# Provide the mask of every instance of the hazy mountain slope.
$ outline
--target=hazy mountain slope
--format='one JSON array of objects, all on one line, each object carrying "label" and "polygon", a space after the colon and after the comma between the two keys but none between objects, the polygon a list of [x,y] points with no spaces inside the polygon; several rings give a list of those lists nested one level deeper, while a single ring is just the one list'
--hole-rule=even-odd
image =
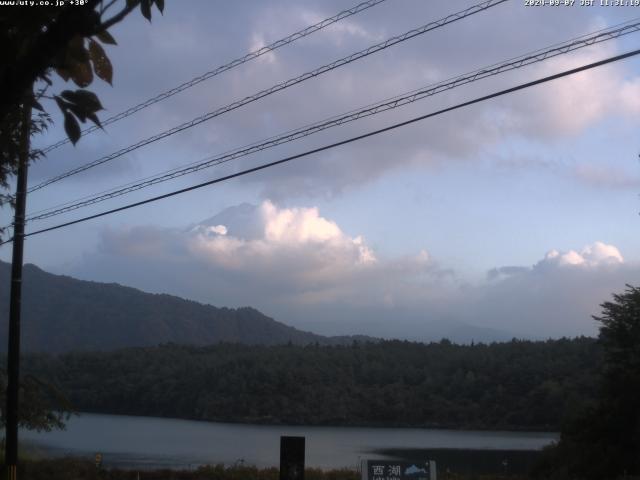
[{"label": "hazy mountain slope", "polygon": [[[106,350],[129,346],[150,346],[168,342],[185,344],[204,345],[222,341],[270,345],[291,342],[298,344],[317,342],[324,344],[352,341],[347,337],[329,338],[298,330],[278,322],[251,308],[228,309],[210,306],[168,295],[146,293],[136,289],[114,284],[96,283],[48,273],[28,263],[24,268],[23,301],[22,344],[25,351],[61,352],[71,350]],[[0,261],[0,350],[6,350],[10,268],[9,264]]]}]

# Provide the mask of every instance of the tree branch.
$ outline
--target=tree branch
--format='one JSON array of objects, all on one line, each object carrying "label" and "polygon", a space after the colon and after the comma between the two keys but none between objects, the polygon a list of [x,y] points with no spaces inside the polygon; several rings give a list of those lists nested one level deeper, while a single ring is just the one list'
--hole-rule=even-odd
[{"label": "tree branch", "polygon": [[101,16],[119,0],[112,0],[105,6],[101,5]]},{"label": "tree branch", "polygon": [[100,27],[94,34],[102,32],[109,29],[112,26],[118,23],[123,20],[126,16],[138,6],[138,1],[134,4],[128,5],[121,11],[108,20],[102,21]]}]

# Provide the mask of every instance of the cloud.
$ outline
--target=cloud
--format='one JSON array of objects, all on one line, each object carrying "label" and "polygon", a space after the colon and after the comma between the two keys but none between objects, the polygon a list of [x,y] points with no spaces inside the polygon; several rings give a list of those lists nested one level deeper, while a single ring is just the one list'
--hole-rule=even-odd
[{"label": "cloud", "polygon": [[184,229],[141,227],[105,231],[98,252],[89,256],[70,273],[95,280],[116,281],[150,291],[171,293],[220,306],[254,306],[280,320],[301,328],[310,328],[324,334],[357,333],[416,339],[434,338],[436,329],[470,325],[518,336],[540,338],[597,333],[590,315],[597,314],[599,304],[640,276],[640,266],[626,262],[618,247],[598,241],[579,249],[551,250],[530,266],[502,266],[490,270],[485,281],[475,284],[464,281],[457,273],[444,267],[425,250],[409,255],[387,258],[375,251],[362,236],[347,234],[335,221],[324,217],[316,207],[281,207],[269,200],[257,205],[243,204],[225,209],[214,217]]},{"label": "cloud", "polygon": [[[353,37],[359,38],[371,42],[381,41],[383,39],[381,34],[375,34],[368,30],[367,28],[357,21],[349,19],[345,19],[330,26],[325,33],[335,44],[339,46]],[[311,25],[316,24],[327,18],[327,14],[322,14],[309,10],[303,9],[295,14],[301,20],[300,24]]]},{"label": "cloud", "polygon": [[571,170],[570,174],[577,179],[591,186],[612,189],[640,189],[640,177],[637,172],[633,172],[613,166],[604,167],[596,165],[587,165],[578,165]]},{"label": "cloud", "polygon": [[[257,51],[261,49],[267,45],[267,44],[264,38],[260,33],[254,32],[251,37],[251,41],[249,45],[249,51],[252,52]],[[260,56],[258,61],[273,63],[277,61],[276,52],[270,51]]]},{"label": "cloud", "polygon": [[[155,291],[176,290],[189,297],[212,303],[228,305],[325,305],[334,301],[363,305],[392,305],[402,294],[397,287],[407,274],[412,281],[421,274],[441,275],[425,250],[416,255],[391,259],[380,259],[362,236],[349,236],[335,222],[321,216],[317,208],[311,207],[280,208],[268,200],[258,206],[244,204],[224,210],[214,217],[184,230],[143,227],[106,231],[102,237],[102,244],[97,255],[86,259],[85,272],[90,269],[132,278]],[[156,274],[166,264],[171,276]]]},{"label": "cloud", "polygon": [[[444,287],[456,282],[452,272],[439,267],[424,248],[415,254],[388,258],[379,256],[362,236],[348,234],[335,222],[321,215],[316,207],[280,207],[268,200],[257,206],[244,204],[226,209],[214,217],[184,229],[141,227],[108,230],[103,233],[101,245],[97,252],[87,256],[69,273],[87,279],[118,282],[155,292],[166,292],[220,306],[254,306],[282,321],[303,328],[312,328],[326,334],[365,332],[376,335],[421,337],[407,323],[424,323],[424,318],[432,314]],[[431,301],[430,312],[418,312]]]},{"label": "cloud", "polygon": [[[625,66],[616,64],[587,71],[472,107],[443,115],[407,128],[314,156],[313,160],[303,159],[277,173],[270,172],[241,180],[262,185],[264,197],[281,199],[297,196],[338,195],[348,188],[375,180],[394,170],[416,167],[429,168],[445,162],[476,160],[488,152],[493,157],[505,141],[524,139],[536,145],[545,145],[574,139],[607,118],[637,116],[640,112],[636,98],[640,84],[637,77],[629,77]],[[287,93],[300,108],[295,111],[280,110],[284,104],[274,104],[270,110],[275,119],[301,119],[283,126],[283,130],[333,112],[344,112],[343,103],[348,102],[349,108],[358,107],[380,98],[412,89],[463,71],[453,71],[445,59],[430,55],[428,62],[417,62],[411,55],[401,54],[393,60],[394,70],[375,59],[355,70],[332,73],[332,79],[317,83],[314,96],[304,95],[304,91]],[[590,63],[617,54],[618,45],[612,43],[598,45],[496,78],[458,89],[391,113],[340,128],[340,139],[364,132],[498,90]],[[579,170],[573,176],[581,180],[592,179],[593,175]],[[286,152],[297,153],[307,148],[303,141],[302,146]],[[555,158],[548,162],[551,166],[559,164],[559,159]],[[321,97],[326,99],[320,107],[316,99]],[[333,134],[317,138],[336,138]],[[314,118],[308,114],[315,111],[319,112]],[[329,142],[318,141],[314,146]]]},{"label": "cloud", "polygon": [[504,328],[522,334],[539,338],[596,334],[597,326],[590,316],[599,313],[599,304],[608,299],[611,294],[622,290],[626,284],[634,281],[640,274],[640,265],[626,263],[617,247],[597,241],[578,250],[570,249],[563,252],[553,248],[531,267],[517,266],[501,267],[488,271],[488,282],[466,289],[459,304],[454,306],[459,316],[468,320],[473,317],[482,325]]},{"label": "cloud", "polygon": [[[69,180],[80,189],[89,177],[101,189],[182,165],[402,93],[527,52],[534,45],[550,44],[604,26],[598,9],[573,9],[569,12],[529,11],[520,5],[506,4],[474,17],[429,33],[246,106],[110,163],[108,167],[94,169],[91,177],[80,175]],[[438,117],[410,128],[322,154],[290,166],[241,179],[237,183],[254,190],[256,182],[263,198],[286,200],[295,197],[333,196],[377,179],[390,172],[417,166],[428,168],[443,162],[476,160],[514,135],[544,142],[579,134],[610,114],[638,115],[640,80],[621,65],[586,72],[508,97]],[[252,50],[336,13],[345,6],[338,3],[282,1],[246,10],[241,1],[219,7],[204,1],[162,17],[149,26],[139,14],[118,25],[117,40],[128,48],[114,48],[110,52],[116,73],[116,88],[93,84],[109,113],[115,113]],[[60,150],[33,169],[32,180],[42,179],[145,138],[382,40],[465,7],[464,2],[445,3],[419,2],[405,10],[383,4],[332,25],[326,29],[208,81],[156,105],[93,136],[96,140],[82,139],[77,149]],[[502,88],[614,53],[618,47],[615,43],[597,46],[530,68],[455,89],[398,111],[344,126],[265,154],[234,162],[240,168],[346,138]],[[51,142],[64,135],[59,120],[50,137]],[[144,57],[145,69],[134,68]],[[211,169],[199,174],[210,177]],[[178,38],[175,32],[188,31]],[[480,31],[484,41],[476,41]]]},{"label": "cloud", "polygon": [[[507,132],[531,139],[545,140],[576,136],[606,117],[619,115],[628,116],[637,116],[640,112],[640,103],[637,99],[640,92],[640,81],[638,77],[626,78],[624,66],[616,64],[610,64],[578,73],[531,88],[526,93],[520,93],[500,99],[488,107]],[[518,76],[523,81],[528,81],[568,70],[613,56],[618,53],[616,42],[596,44],[589,48],[576,51],[569,55],[556,57],[522,71]]]},{"label": "cloud", "polygon": [[528,271],[528,267],[512,266],[504,266],[502,267],[494,268],[488,271],[487,276],[487,280],[493,280],[505,276],[509,276],[524,273]]},{"label": "cloud", "polygon": [[[281,268],[284,264],[293,278],[317,285],[334,281],[340,275],[352,274],[377,262],[375,255],[361,237],[349,237],[335,223],[320,216],[317,208],[279,208],[269,201],[264,201],[255,211],[254,217],[257,222],[256,231],[259,235],[253,238],[236,237],[233,226],[218,224],[212,227],[202,225],[192,228],[187,238],[187,247],[192,256],[198,258],[216,268],[246,272],[252,270],[263,275],[282,274]],[[216,223],[221,220],[216,219],[206,223]]]},{"label": "cloud", "polygon": [[593,268],[608,265],[615,265],[624,263],[624,260],[618,249],[614,246],[605,244],[601,242],[595,242],[594,244],[585,246],[580,252],[572,250],[562,253],[554,249],[550,251],[546,254],[544,259],[537,263],[536,268],[542,268],[547,265],[551,265],[563,267],[566,266],[581,266]]}]

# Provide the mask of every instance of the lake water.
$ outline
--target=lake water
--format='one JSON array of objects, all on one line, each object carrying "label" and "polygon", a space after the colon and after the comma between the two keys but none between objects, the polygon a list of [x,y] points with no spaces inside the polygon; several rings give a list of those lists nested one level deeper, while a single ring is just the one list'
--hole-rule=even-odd
[{"label": "lake water", "polygon": [[216,423],[147,417],[86,414],[69,419],[66,431],[43,433],[21,431],[20,440],[50,455],[68,455],[93,457],[96,452],[101,452],[105,466],[121,466],[141,468],[167,467],[172,468],[193,468],[199,465],[221,463],[229,465],[242,459],[244,463],[261,467],[279,466],[279,438],[283,435],[306,436],[306,466],[325,468],[356,467],[362,458],[383,458],[379,451],[441,449],[499,450],[538,450],[557,439],[556,433],[502,432],[423,429],[285,426],[266,426]]}]

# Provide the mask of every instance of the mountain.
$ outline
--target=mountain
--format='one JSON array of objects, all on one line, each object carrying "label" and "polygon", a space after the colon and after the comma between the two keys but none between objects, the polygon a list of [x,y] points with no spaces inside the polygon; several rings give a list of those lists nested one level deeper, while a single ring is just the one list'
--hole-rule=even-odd
[{"label": "mountain", "polygon": [[[398,339],[424,343],[437,342],[443,339],[447,339],[456,344],[507,342],[514,338],[519,338],[516,333],[505,330],[480,326],[462,322],[452,317],[432,318],[426,315],[417,314],[412,317],[404,317],[407,319],[405,324],[394,323],[388,312],[381,311],[372,306],[361,309],[361,317],[370,320],[366,322],[360,319],[358,323],[360,329],[373,337],[391,339]],[[324,334],[331,332],[345,332],[345,326],[349,325],[348,315],[334,309],[323,318],[299,315],[298,326],[303,329]]]},{"label": "mountain", "polygon": [[[109,284],[78,280],[70,277],[50,274],[31,264],[24,265],[21,335],[22,351],[61,352],[76,350],[108,350],[133,346],[151,346],[171,342],[180,344],[207,345],[222,342],[268,345],[292,343],[297,344],[333,344],[350,343],[354,340],[374,340],[368,337],[327,337],[299,330],[276,321],[253,308],[219,308],[165,294],[152,294],[113,283]],[[0,261],[0,350],[6,350],[9,295],[10,265]]]},{"label": "mountain", "polygon": [[512,333],[503,330],[472,325],[447,318],[423,323],[422,329],[417,327],[413,336],[421,341],[438,341],[445,338],[455,343],[461,344],[476,343],[507,342],[517,336]]}]

